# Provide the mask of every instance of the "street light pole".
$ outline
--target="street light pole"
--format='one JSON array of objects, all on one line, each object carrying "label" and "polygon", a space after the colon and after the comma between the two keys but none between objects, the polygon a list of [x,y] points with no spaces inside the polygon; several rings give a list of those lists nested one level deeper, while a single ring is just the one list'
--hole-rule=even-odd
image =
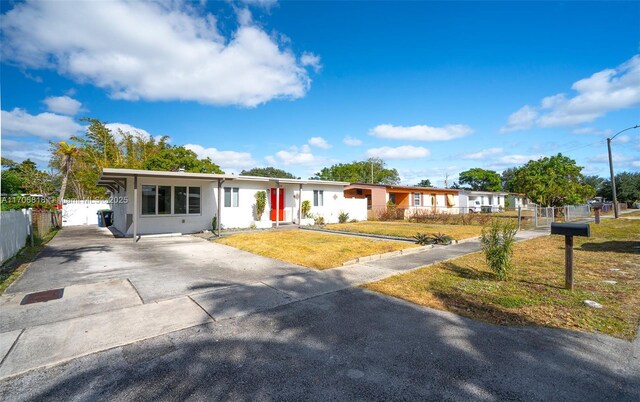
[{"label": "street light pole", "polygon": [[619,217],[619,213],[618,206],[616,189],[614,172],[613,168],[611,146],[611,141],[618,135],[625,131],[633,129],[640,128],[640,125],[635,125],[635,126],[627,128],[617,133],[610,138],[607,138],[608,154],[610,171],[612,188],[613,201],[614,217],[617,218]]}]

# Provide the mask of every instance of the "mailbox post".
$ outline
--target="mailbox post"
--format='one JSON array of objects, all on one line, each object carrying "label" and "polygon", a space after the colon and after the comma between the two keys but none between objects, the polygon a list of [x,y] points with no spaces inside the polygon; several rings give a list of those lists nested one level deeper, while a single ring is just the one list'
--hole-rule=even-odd
[{"label": "mailbox post", "polygon": [[566,223],[551,223],[551,234],[564,235],[565,237],[565,289],[573,290],[574,285],[573,276],[573,243],[573,236],[577,236],[590,237],[590,228],[588,224]]},{"label": "mailbox post", "polygon": [[600,212],[602,208],[603,204],[599,202],[597,203],[592,203],[591,206],[594,210],[595,218],[595,224],[599,224],[600,222]]}]

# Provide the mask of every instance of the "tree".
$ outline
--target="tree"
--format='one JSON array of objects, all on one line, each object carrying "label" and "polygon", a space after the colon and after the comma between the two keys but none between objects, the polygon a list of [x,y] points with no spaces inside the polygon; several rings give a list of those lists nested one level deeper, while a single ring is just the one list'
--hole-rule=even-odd
[{"label": "tree", "polygon": [[182,168],[185,172],[205,173],[224,173],[219,166],[212,162],[210,158],[198,159],[197,155],[192,151],[187,149],[182,146],[169,146],[147,159],[143,164],[143,168],[148,170],[171,171],[177,171]]},{"label": "tree", "polygon": [[512,168],[508,168],[503,171],[501,175],[502,190],[508,192],[515,192],[512,181],[514,175],[517,168],[513,167]]},{"label": "tree", "polygon": [[[10,166],[8,170],[3,170],[2,175],[2,192],[9,194],[17,194],[21,193],[38,194],[47,197],[54,193],[54,180],[51,174],[46,171],[39,171],[34,161],[27,159],[18,164],[12,161],[4,159],[3,166]],[[12,188],[4,188],[8,183]]]},{"label": "tree", "polygon": [[555,156],[542,158],[536,161],[530,161],[525,165],[517,169],[512,180],[515,192],[524,193],[528,199],[537,204],[544,206],[559,206],[583,203],[595,194],[593,188],[584,182],[584,177],[581,172],[582,167],[576,165],[575,161],[559,153]]},{"label": "tree", "polygon": [[592,187],[596,192],[597,193],[602,187],[605,181],[605,179],[596,175],[593,175],[589,176],[585,176],[584,179],[585,184],[586,184]]},{"label": "tree", "polygon": [[415,186],[420,187],[432,187],[432,185],[429,179],[423,179]]},{"label": "tree", "polygon": [[389,169],[385,167],[386,163],[380,158],[370,158],[365,161],[357,161],[347,164],[335,164],[330,167],[324,167],[321,171],[316,173],[311,179],[318,180],[328,180],[343,181],[353,183],[371,183],[373,178],[373,183],[378,184],[397,184],[401,181],[399,175],[396,169]]},{"label": "tree", "polygon": [[0,185],[0,192],[3,194],[17,194],[21,192],[21,181],[17,173],[14,168],[17,164],[12,160],[2,157],[1,158],[1,163],[2,167]]},{"label": "tree", "polygon": [[500,175],[494,171],[477,168],[472,168],[459,174],[459,183],[468,186],[471,190],[480,191],[499,191],[502,189],[502,185]]},{"label": "tree", "polygon": [[62,180],[57,203],[62,204],[66,190],[69,176],[75,159],[78,155],[78,150],[74,144],[68,144],[64,141],[61,141],[55,145],[54,154],[60,158],[60,168],[62,175]]},{"label": "tree", "polygon": [[[106,122],[91,118],[81,119],[89,124],[84,135],[72,137],[78,152],[68,176],[68,187],[64,190],[77,198],[97,198],[106,196],[105,189],[97,186],[97,182],[103,168],[149,169],[153,170],[176,171],[181,168],[189,172],[216,173],[223,173],[219,166],[208,158],[199,159],[195,153],[181,146],[168,146],[169,137],[156,138],[137,132],[131,133],[118,130],[114,133],[107,127]],[[63,171],[62,159],[54,147],[50,165],[58,170]]]},{"label": "tree", "polygon": [[249,170],[242,170],[240,175],[247,176],[272,177],[270,178],[285,178],[296,179],[297,177],[290,173],[281,169],[277,169],[273,167],[266,167],[264,168],[256,167]]},{"label": "tree", "polygon": [[[632,203],[640,200],[640,172],[630,173],[632,172],[623,172],[615,175],[616,184],[616,194],[618,202],[627,203]],[[604,180],[601,186],[597,191],[597,195],[603,197],[608,200],[612,200],[613,198],[611,184],[611,180]]]}]

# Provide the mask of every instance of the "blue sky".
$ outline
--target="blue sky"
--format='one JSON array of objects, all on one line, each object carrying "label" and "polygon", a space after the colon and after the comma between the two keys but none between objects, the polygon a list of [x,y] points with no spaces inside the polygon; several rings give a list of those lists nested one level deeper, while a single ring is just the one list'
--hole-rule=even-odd
[{"label": "blue sky", "polygon": [[[201,156],[209,156],[229,173],[257,166],[275,166],[306,178],[326,165],[378,156],[397,169],[406,185],[428,178],[438,187],[456,180],[459,172],[475,166],[499,171],[558,151],[577,160],[587,174],[608,175],[605,138],[640,121],[640,2],[278,2],[267,0],[212,2],[104,2],[2,2],[2,155],[17,160],[29,157],[46,167],[48,141],[64,140],[84,130],[79,117],[94,117],[128,131],[171,136],[171,144],[186,145]],[[620,134],[613,142],[615,171],[640,171],[640,129]]]}]

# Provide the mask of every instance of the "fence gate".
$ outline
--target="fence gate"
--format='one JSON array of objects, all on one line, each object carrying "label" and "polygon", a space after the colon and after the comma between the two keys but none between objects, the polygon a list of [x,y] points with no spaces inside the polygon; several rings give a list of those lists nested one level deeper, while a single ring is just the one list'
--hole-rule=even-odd
[{"label": "fence gate", "polygon": [[552,222],[554,222],[555,217],[554,208],[552,207],[543,207],[536,205],[533,207],[534,213],[534,227],[543,227],[550,226]]}]

